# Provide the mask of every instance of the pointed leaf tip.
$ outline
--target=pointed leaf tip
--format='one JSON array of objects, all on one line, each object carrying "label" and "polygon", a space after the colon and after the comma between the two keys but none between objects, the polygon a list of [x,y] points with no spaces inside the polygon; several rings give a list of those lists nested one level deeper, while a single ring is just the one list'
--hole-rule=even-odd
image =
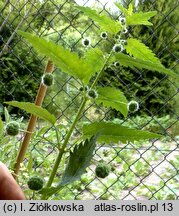
[{"label": "pointed leaf tip", "polygon": [[159,134],[157,134],[146,131],[133,129],[122,126],[122,125],[111,122],[94,122],[96,123],[87,124],[83,126],[83,135],[86,139],[86,137],[90,137],[100,132],[98,139],[98,141],[108,143],[112,142],[117,143],[120,141],[124,143],[125,143],[128,141],[132,141],[130,142],[148,139],[157,138],[163,137]]}]

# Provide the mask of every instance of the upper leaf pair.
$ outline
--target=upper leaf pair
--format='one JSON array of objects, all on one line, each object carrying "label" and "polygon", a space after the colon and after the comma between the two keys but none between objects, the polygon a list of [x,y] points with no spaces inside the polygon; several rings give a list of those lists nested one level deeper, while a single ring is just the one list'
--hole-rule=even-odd
[{"label": "upper leaf pair", "polygon": [[[98,24],[101,30],[102,31],[106,31],[110,33],[115,35],[116,34],[120,31],[122,27],[119,21],[117,21],[104,14],[100,14],[95,10],[92,9],[88,7],[77,6],[76,8],[83,12],[86,15]],[[155,15],[156,15],[157,12],[155,11],[146,12],[146,13],[141,12],[137,13],[133,13],[133,9],[132,4],[130,4],[128,9],[125,8],[121,5],[117,3],[114,4],[120,9],[120,10],[124,15],[126,19],[126,24],[129,25],[152,25],[152,23],[148,21],[149,19]]]},{"label": "upper leaf pair", "polygon": [[[51,59],[62,71],[72,76],[74,76],[81,80],[84,85],[88,84],[90,80],[95,74],[97,72],[103,67],[105,63],[105,59],[106,59],[101,50],[97,49],[97,48],[89,50],[83,58],[79,58],[77,54],[65,49],[60,45],[56,45],[54,42],[43,39],[45,38],[40,38],[34,35],[20,31],[19,33],[27,39],[39,53],[45,55]],[[130,59],[127,55],[121,54],[117,54],[117,59],[122,62],[128,58],[128,60],[123,65],[128,67],[137,67],[141,69],[144,68],[155,71],[163,72],[169,75],[178,76],[170,70],[166,69],[160,64],[156,65],[156,58],[154,59],[155,61],[145,60],[140,61],[140,59],[130,57]],[[131,50],[128,45],[128,52],[131,53]]]},{"label": "upper leaf pair", "polygon": [[121,5],[117,3],[114,4],[121,10],[121,11],[125,16],[127,25],[147,25],[149,26],[154,25],[152,23],[148,21],[149,19],[157,14],[157,11],[141,12],[135,12],[134,14],[133,9],[133,8],[132,4],[130,4],[128,9],[125,8]]},{"label": "upper leaf pair", "polygon": [[[146,45],[142,43],[138,40],[137,39],[129,38],[127,41],[127,46],[126,44],[125,48],[127,52],[131,57],[131,58],[126,55],[116,55],[117,59],[121,63],[121,65],[128,67],[128,66],[132,68],[136,67],[140,69],[146,69],[154,71],[162,72],[175,77],[179,75],[176,74],[170,70],[165,68],[161,63],[160,61],[155,55]],[[121,30],[121,26],[119,22],[114,20],[113,19],[106,15],[101,15],[99,14],[94,10],[90,8],[82,7],[78,6],[77,8],[83,12],[86,15],[92,19],[98,24],[101,29],[101,31],[106,31],[115,35],[116,34]],[[134,14],[132,4],[130,4],[128,9],[124,8],[122,5],[115,3],[115,4],[120,10],[124,15],[126,19],[126,25],[152,25],[152,23],[148,21],[148,20],[156,14],[156,11],[152,11],[144,13],[143,12],[135,13]],[[123,63],[124,58],[126,59],[125,63],[126,64],[122,64]]]},{"label": "upper leaf pair", "polygon": [[[54,42],[43,39],[45,38],[40,38],[36,36],[26,32],[18,31],[19,34],[26,38],[28,42],[32,44],[33,46],[39,53],[44,55],[51,59],[55,65],[59,67],[62,71],[72,76],[74,76],[81,80],[84,84],[87,84],[92,76],[101,68],[105,61],[105,59],[102,52],[98,49],[89,50],[84,58],[79,58],[78,54],[70,52],[70,50],[62,48],[64,47],[59,44],[57,46]],[[96,59],[98,59],[98,64],[96,64]]]}]

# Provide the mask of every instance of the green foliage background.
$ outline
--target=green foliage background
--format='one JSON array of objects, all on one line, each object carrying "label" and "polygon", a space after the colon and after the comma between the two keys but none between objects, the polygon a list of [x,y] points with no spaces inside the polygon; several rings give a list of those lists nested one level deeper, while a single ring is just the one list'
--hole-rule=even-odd
[{"label": "green foliage background", "polygon": [[[15,30],[31,6],[30,2],[26,4],[26,8],[24,8],[24,1],[19,1],[16,5],[16,1],[12,0],[10,4],[5,7],[1,12],[0,27],[1,25],[0,48],[1,52],[5,45],[8,41],[11,36],[13,38],[2,54],[0,64],[0,84],[1,88],[0,95],[0,103],[3,103],[5,101],[16,100],[33,102],[39,85],[39,80],[41,76],[43,71],[43,67],[41,61],[34,52],[32,52],[29,46],[21,40],[15,33],[13,37],[12,36]],[[34,8],[32,8],[29,14],[23,22],[20,28],[25,30],[25,29],[29,28],[28,24],[30,23],[32,28],[34,27],[34,23],[33,18]],[[2,9],[5,2],[1,0],[0,3]],[[12,113],[17,113],[17,109],[13,108]],[[37,1],[36,6],[38,7],[40,6]],[[13,4],[14,8],[10,5]]]},{"label": "green foliage background", "polygon": [[[74,51],[78,51],[79,55],[85,51],[80,45],[82,36],[84,37],[88,36],[92,38],[92,45],[100,48],[111,49],[111,42],[107,46],[100,38],[100,33],[94,24],[87,17],[80,13],[75,7],[75,1],[54,0],[52,1],[36,2],[30,13],[20,29],[34,32],[39,34],[56,42],[60,41],[63,46]],[[107,68],[105,76],[101,79],[102,85],[112,86],[120,88],[124,92],[128,99],[137,99],[140,103],[140,110],[137,114],[157,115],[172,114],[174,108],[178,110],[178,97],[167,101],[175,92],[176,88],[167,80],[165,76],[155,72],[147,71],[115,69]],[[0,64],[1,76],[0,84],[2,85],[0,95],[0,103],[11,100],[26,101],[32,102],[34,100],[43,70],[42,58],[38,56],[16,35],[4,55]],[[176,6],[176,2],[171,0],[167,1],[162,0],[158,1],[140,1],[140,7],[136,10],[140,9],[147,11],[150,9],[158,11],[158,14],[152,19],[153,27],[135,27],[130,31],[133,36],[140,39],[156,53],[166,67],[171,68],[178,72],[179,68],[176,64],[176,59],[179,55],[177,32],[178,24],[177,20],[178,10]],[[51,112],[58,112],[57,104],[62,100],[64,100],[63,106],[60,110],[67,107],[78,92],[78,89],[73,86],[79,86],[73,78],[69,82],[66,76],[59,71],[55,72],[56,81],[55,85],[48,90],[48,95],[45,100],[45,104]],[[12,34],[15,28],[19,22],[24,12],[22,8],[24,1],[21,0],[14,11],[9,17],[8,23],[4,27],[1,33],[0,48],[2,49],[5,43]],[[2,24],[3,20],[9,13],[9,8],[6,8],[1,14],[1,18],[0,24]],[[119,115],[115,112],[111,112],[112,118]],[[78,99],[74,99],[75,103],[74,107],[78,106]],[[28,3],[26,10],[29,8],[31,3]],[[0,4],[1,6],[5,3],[1,0]],[[125,1],[126,5],[132,1]],[[71,106],[68,110],[74,109]],[[100,7],[97,3],[95,6]],[[58,5],[59,10],[55,6]],[[107,12],[103,11],[102,14]],[[13,111],[16,113],[16,109]]]}]

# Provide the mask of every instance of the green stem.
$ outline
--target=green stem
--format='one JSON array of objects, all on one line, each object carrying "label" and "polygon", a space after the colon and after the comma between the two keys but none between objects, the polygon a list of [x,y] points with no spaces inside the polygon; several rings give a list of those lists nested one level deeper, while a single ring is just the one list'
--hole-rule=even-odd
[{"label": "green stem", "polygon": [[54,124],[54,127],[56,135],[57,141],[58,149],[60,149],[60,140],[58,130],[56,126]]},{"label": "green stem", "polygon": [[74,130],[78,120],[85,106],[87,100],[86,96],[83,100],[83,101],[73,122],[64,141],[61,149],[60,150],[55,162],[53,169],[51,173],[48,181],[46,187],[50,187],[56,174],[58,167],[60,163],[66,147],[70,138],[72,133],[73,133]]},{"label": "green stem", "polygon": [[112,54],[113,50],[112,50],[109,55],[106,59],[103,66],[100,71],[97,75],[95,79],[90,88],[93,89],[94,87],[97,83],[105,68],[108,62],[109,61]]}]

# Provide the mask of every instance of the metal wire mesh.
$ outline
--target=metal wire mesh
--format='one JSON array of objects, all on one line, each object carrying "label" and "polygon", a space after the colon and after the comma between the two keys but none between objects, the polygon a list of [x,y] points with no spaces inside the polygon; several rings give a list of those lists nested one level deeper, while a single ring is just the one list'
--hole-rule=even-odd
[{"label": "metal wire mesh", "polygon": [[[166,139],[165,143],[154,140],[147,142],[120,144],[116,146],[103,144],[97,147],[92,165],[88,168],[88,172],[82,177],[81,181],[67,187],[60,193],[60,198],[83,199],[179,199],[178,183],[179,179],[178,167],[179,163],[179,149],[177,133],[174,136],[171,132],[171,128],[177,128],[178,122],[178,112],[171,106],[169,106],[170,102],[178,96],[178,88],[176,82],[164,75],[157,82],[152,85],[146,80],[144,75],[145,71],[136,70],[136,76],[132,83],[126,83],[116,71],[115,74],[115,82],[119,82],[123,84],[124,90],[139,102],[141,110],[148,114],[148,117],[142,125],[131,113],[125,120],[121,120],[121,124],[125,124],[129,119],[133,126],[140,129],[149,127],[150,123],[155,123],[158,127],[165,135]],[[0,80],[1,91],[0,104],[7,100],[15,100],[21,98],[23,100],[33,102],[43,72],[44,62],[44,58],[38,56],[27,42],[16,34],[18,29],[29,31],[39,35],[50,38],[56,42],[62,44],[73,51],[82,52],[81,43],[82,38],[89,36],[94,37],[92,43],[92,47],[101,46],[101,41],[100,37],[94,36],[98,28],[92,20],[85,19],[81,23],[79,11],[75,10],[74,6],[78,1],[59,0],[35,1],[7,1],[1,3],[0,14],[0,60],[1,74],[6,82]],[[49,89],[44,105],[55,114],[59,121],[69,125],[72,121],[72,116],[74,116],[80,102],[78,89],[79,83],[75,78],[66,76],[56,68],[55,77],[56,75],[54,89]],[[170,44],[178,40],[178,28],[170,19],[170,14],[179,9],[178,2],[174,3],[172,8],[168,8],[167,13],[164,14],[162,10],[156,7],[156,1],[148,1],[148,6],[147,10],[157,10],[161,16],[161,20],[153,27],[148,27],[147,31],[150,31],[150,37],[145,39],[146,44],[151,37],[157,39],[162,45],[162,49],[156,54],[160,58],[164,53],[174,59],[173,68],[178,67],[178,55],[170,48]],[[41,132],[45,140],[43,151],[41,148],[41,139],[35,136],[32,147],[30,147],[32,155],[35,154],[35,161],[32,168],[37,171],[43,169],[44,164],[52,163],[56,154],[56,145],[53,139],[48,135],[49,128]],[[110,111],[96,106],[92,113],[89,111],[90,105],[84,110],[83,121],[90,121],[91,118],[100,120],[108,118]],[[110,176],[104,180],[96,177],[94,171],[96,163],[101,160],[104,160],[111,165],[112,169]],[[161,41],[156,32],[167,22],[173,29],[174,34],[167,41]],[[165,81],[175,90],[168,97],[164,98],[159,94],[157,87]],[[158,109],[153,112],[145,105],[151,94],[153,94],[162,101]],[[144,81],[149,89],[145,97],[136,96],[133,90],[133,86]],[[90,1],[84,0],[81,5],[89,5],[93,2],[99,9],[101,13],[109,13],[107,1]],[[172,121],[169,116],[167,127],[157,116],[167,107],[172,117]],[[24,71],[22,74],[17,73],[16,69]],[[123,1],[124,6],[131,2],[129,1]],[[35,60],[31,57],[28,61],[29,56],[37,56]],[[76,130],[75,134],[77,137],[80,132]],[[62,139],[66,135],[62,133]],[[28,156],[24,163],[29,160]],[[41,128],[41,122],[38,126]],[[18,51],[22,48],[22,52]],[[60,170],[58,175],[61,175]]]}]

